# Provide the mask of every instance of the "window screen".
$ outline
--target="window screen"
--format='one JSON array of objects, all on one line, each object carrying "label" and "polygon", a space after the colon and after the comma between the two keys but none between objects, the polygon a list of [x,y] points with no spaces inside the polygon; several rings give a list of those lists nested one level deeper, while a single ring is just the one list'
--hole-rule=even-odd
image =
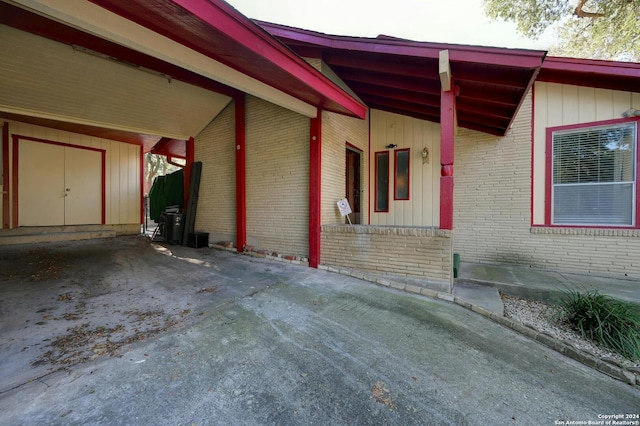
[{"label": "window screen", "polygon": [[630,226],[634,225],[635,187],[636,123],[626,123],[621,125],[606,126],[575,130],[554,132],[553,139],[552,223],[564,225],[589,225]]}]

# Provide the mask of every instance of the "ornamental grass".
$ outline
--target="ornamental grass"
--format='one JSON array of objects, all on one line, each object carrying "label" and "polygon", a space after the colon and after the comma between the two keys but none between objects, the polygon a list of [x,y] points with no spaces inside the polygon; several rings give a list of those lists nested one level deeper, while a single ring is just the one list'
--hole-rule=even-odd
[{"label": "ornamental grass", "polygon": [[633,361],[640,360],[640,306],[605,295],[601,294],[597,291],[580,292],[571,290],[567,292],[560,302],[561,316],[586,338]]}]

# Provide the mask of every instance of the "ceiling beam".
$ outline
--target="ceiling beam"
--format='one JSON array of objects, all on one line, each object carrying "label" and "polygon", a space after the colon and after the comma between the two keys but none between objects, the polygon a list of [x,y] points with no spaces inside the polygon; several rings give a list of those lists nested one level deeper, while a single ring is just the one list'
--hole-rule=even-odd
[{"label": "ceiling beam", "polygon": [[452,73],[455,77],[456,81],[467,81],[479,83],[491,84],[499,87],[523,89],[528,86],[533,71],[515,70],[498,67],[481,66],[471,67],[466,64],[451,63]]},{"label": "ceiling beam", "polygon": [[437,80],[423,80],[411,77],[405,77],[397,75],[389,75],[372,72],[361,72],[350,69],[340,69],[334,70],[340,77],[346,83],[352,82],[361,83],[409,91],[434,95],[438,95],[440,90],[439,84]]},{"label": "ceiling beam", "polygon": [[355,69],[359,69],[365,71],[370,71],[395,75],[399,74],[405,76],[438,81],[437,65],[437,61],[417,58],[394,58],[394,61],[383,61],[371,55],[354,53],[355,52],[342,52],[338,53],[332,52],[324,55],[323,59],[329,66]]},{"label": "ceiling beam", "polygon": [[508,107],[496,105],[489,107],[485,103],[474,100],[464,99],[457,99],[457,107],[459,111],[464,111],[485,117],[494,117],[506,120],[510,120],[514,113],[515,107]]},{"label": "ceiling beam", "polygon": [[436,115],[422,113],[394,108],[387,105],[381,105],[373,103],[369,104],[370,108],[410,117],[431,122],[440,123],[440,118],[439,113]]},{"label": "ceiling beam", "polygon": [[440,107],[439,99],[437,95],[407,91],[403,91],[397,90],[384,86],[373,85],[354,82],[349,85],[355,92],[361,95],[369,95],[383,97],[396,100],[420,104],[424,104],[435,107]]},{"label": "ceiling beam", "polygon": [[477,84],[473,84],[472,82],[469,82],[460,88],[460,92],[458,95],[458,99],[466,99],[475,100],[488,103],[489,107],[494,104],[517,107],[521,94],[521,90],[517,89],[507,90],[499,90],[496,87],[495,90],[487,91],[487,88]]},{"label": "ceiling beam", "polygon": [[394,110],[411,112],[428,116],[438,117],[440,113],[440,108],[421,104],[393,100],[381,97],[373,96],[366,96],[362,99],[369,105],[373,104],[383,106],[394,109]]}]

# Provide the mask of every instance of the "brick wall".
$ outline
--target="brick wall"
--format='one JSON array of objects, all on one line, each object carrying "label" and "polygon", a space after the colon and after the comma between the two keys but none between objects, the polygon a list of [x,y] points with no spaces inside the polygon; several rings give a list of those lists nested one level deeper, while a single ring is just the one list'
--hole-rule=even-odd
[{"label": "brick wall", "polygon": [[452,232],[430,228],[414,228],[371,226],[322,225],[322,264],[367,271],[383,275],[395,275],[420,278],[435,283],[440,283],[447,292],[452,279]]},{"label": "brick wall", "polygon": [[361,158],[361,190],[365,190],[361,194],[361,223],[368,223],[368,203],[369,197],[367,184],[369,176],[368,163],[368,120],[361,120],[323,111],[322,156],[322,195],[321,224],[345,223],[336,205],[337,201],[345,197],[346,183],[346,152],[347,142],[362,151]]},{"label": "brick wall", "polygon": [[247,206],[247,242],[256,248],[303,256],[308,256],[309,184],[309,147],[310,119],[255,97],[247,96],[246,111],[246,136]]},{"label": "brick wall", "polygon": [[235,120],[234,105],[232,101],[222,113],[215,118],[195,139],[194,154],[195,161],[201,161],[203,164],[195,227],[197,231],[210,233],[210,244],[219,241],[235,241],[236,229],[235,168]]},{"label": "brick wall", "polygon": [[455,147],[454,232],[454,251],[462,254],[462,260],[473,261],[520,263],[531,262],[530,208],[531,142],[531,98],[528,96],[512,128],[505,137],[501,138],[461,128],[456,137]]}]

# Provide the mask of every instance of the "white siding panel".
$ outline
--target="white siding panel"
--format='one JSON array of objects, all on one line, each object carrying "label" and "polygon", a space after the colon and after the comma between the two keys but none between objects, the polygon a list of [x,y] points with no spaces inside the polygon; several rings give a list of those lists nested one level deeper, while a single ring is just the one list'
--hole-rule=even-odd
[{"label": "white siding panel", "polygon": [[[32,137],[79,146],[92,147],[105,150],[105,189],[106,193],[105,208],[105,222],[110,225],[129,224],[135,224],[140,223],[141,193],[140,180],[140,150],[139,146],[57,130],[14,121],[9,121],[10,134]],[[21,163],[25,160],[21,158]]]},{"label": "white siding panel", "polygon": [[[371,187],[371,223],[375,225],[430,226],[439,226],[440,150],[440,128],[438,124],[377,110],[371,110],[371,157],[370,165]],[[390,178],[389,209],[388,213],[374,211],[375,185],[375,152],[388,151],[390,155]],[[410,172],[410,200],[394,200],[394,150],[410,148],[410,158],[409,162]],[[429,151],[429,161],[423,163],[421,153],[425,146]],[[396,144],[397,148],[391,149],[384,148],[390,144]]]},{"label": "white siding panel", "polygon": [[0,110],[124,130],[184,139],[199,133],[230,101],[228,97],[178,81],[172,80],[94,55],[75,50],[69,46],[5,26],[0,25],[0,89]]}]

